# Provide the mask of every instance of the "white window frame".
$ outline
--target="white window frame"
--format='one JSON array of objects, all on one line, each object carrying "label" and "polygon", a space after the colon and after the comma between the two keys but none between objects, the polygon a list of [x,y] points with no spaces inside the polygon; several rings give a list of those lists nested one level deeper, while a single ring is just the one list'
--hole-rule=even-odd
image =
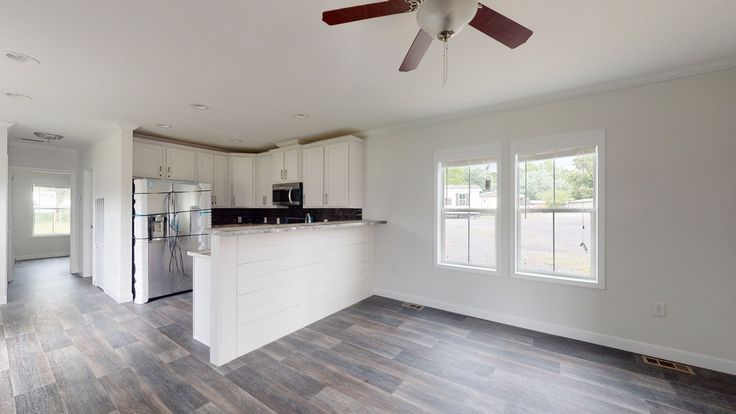
[{"label": "white window frame", "polygon": [[[606,135],[605,130],[596,130],[576,133],[511,141],[510,164],[512,181],[510,201],[510,273],[512,278],[600,289],[605,289],[605,164],[606,160],[605,151],[605,143]],[[591,220],[593,233],[591,237],[591,268],[594,278],[590,280],[541,273],[523,272],[518,270],[520,248],[518,239],[519,221],[517,212],[519,199],[518,195],[519,183],[517,159],[517,155],[531,152],[559,150],[569,148],[586,147],[597,146],[597,157],[595,177],[597,181],[595,199],[595,212]]]},{"label": "white window frame", "polygon": [[[72,207],[66,208],[53,208],[35,207],[35,200],[32,200],[31,207],[31,224],[30,233],[32,238],[46,238],[67,237],[71,237],[71,215]],[[48,210],[70,210],[70,231],[67,233],[36,234],[34,230],[35,229],[36,211],[37,209]],[[71,194],[71,186],[55,185],[50,185],[31,183],[31,194],[34,195],[35,187],[49,188],[64,189],[68,189],[70,192],[70,200],[73,201]]]},{"label": "white window frame", "polygon": [[[503,275],[503,269],[505,265],[504,254],[504,235],[503,216],[505,212],[505,204],[502,200],[505,195],[505,174],[502,148],[500,143],[496,143],[478,146],[448,149],[435,152],[434,168],[435,174],[434,215],[434,268],[476,273],[486,275],[498,276]],[[496,185],[497,195],[497,202],[495,218],[495,237],[496,261],[495,268],[491,268],[469,265],[445,263],[442,261],[443,223],[442,211],[444,207],[444,198],[442,168],[442,163],[486,158],[493,159],[496,163],[497,181]]]}]

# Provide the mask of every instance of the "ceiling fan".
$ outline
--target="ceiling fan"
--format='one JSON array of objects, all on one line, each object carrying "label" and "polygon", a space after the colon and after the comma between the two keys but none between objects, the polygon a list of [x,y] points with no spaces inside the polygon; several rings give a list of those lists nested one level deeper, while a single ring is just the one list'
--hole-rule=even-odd
[{"label": "ceiling fan", "polygon": [[416,11],[420,29],[405,58],[399,69],[402,73],[415,70],[435,38],[446,43],[467,25],[471,26],[512,49],[526,42],[534,32],[475,0],[387,0],[381,2],[327,11],[323,13],[323,21],[329,25],[334,25],[374,18]]}]

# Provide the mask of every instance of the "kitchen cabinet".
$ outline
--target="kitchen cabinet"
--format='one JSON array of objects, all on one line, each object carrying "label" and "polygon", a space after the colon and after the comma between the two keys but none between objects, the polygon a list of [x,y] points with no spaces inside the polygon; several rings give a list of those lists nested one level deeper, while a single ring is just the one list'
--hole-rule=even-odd
[{"label": "kitchen cabinet", "polygon": [[297,147],[274,150],[271,152],[272,156],[272,183],[293,182],[299,182],[301,179],[301,149],[298,145]]},{"label": "kitchen cabinet", "polygon": [[272,172],[273,156],[270,154],[261,154],[256,156],[256,192],[255,203],[256,207],[272,207]]},{"label": "kitchen cabinet", "polygon": [[134,142],[133,147],[133,176],[139,178],[165,178],[164,174],[165,154],[165,148],[161,146],[142,143]]},{"label": "kitchen cabinet", "polygon": [[166,147],[159,145],[138,142],[134,142],[133,147],[133,176],[141,178],[160,178],[184,181],[196,181],[196,152],[192,150]]},{"label": "kitchen cabinet", "polygon": [[316,208],[324,206],[324,146],[306,147],[303,151],[303,198],[303,203],[305,208]]},{"label": "kitchen cabinet", "polygon": [[166,173],[166,177],[172,180],[187,181],[196,181],[196,152],[193,150],[174,148],[166,148],[167,169]]},{"label": "kitchen cabinet", "polygon": [[255,157],[252,155],[234,155],[230,157],[232,185],[232,207],[250,208],[254,206],[254,174],[255,176],[254,161]]},{"label": "kitchen cabinet", "polygon": [[363,140],[356,137],[349,136],[319,142],[305,146],[303,152],[303,168],[305,203],[305,207],[348,208],[362,208],[362,203],[364,164],[363,160],[364,148]]},{"label": "kitchen cabinet", "polygon": [[221,155],[216,155],[211,153],[197,152],[197,182],[202,183],[210,184],[212,193],[212,207],[229,207],[228,187],[229,165],[228,157]]}]

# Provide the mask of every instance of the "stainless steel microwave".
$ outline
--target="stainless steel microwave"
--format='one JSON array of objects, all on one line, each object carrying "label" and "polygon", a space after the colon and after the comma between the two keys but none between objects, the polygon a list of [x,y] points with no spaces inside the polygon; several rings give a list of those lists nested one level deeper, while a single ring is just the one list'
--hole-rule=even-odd
[{"label": "stainless steel microwave", "polygon": [[278,184],[273,184],[272,203],[277,206],[301,206],[303,201],[303,183],[280,183]]}]

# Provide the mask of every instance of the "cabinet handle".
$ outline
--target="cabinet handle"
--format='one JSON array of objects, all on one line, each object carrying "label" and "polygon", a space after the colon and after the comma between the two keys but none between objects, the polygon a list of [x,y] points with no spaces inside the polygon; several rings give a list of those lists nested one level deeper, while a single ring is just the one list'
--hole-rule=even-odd
[{"label": "cabinet handle", "polygon": [[324,200],[324,204],[327,205],[328,205],[328,195],[329,194],[325,193]]},{"label": "cabinet handle", "polygon": [[163,175],[162,170],[162,166],[159,166],[159,177],[162,177]]},{"label": "cabinet handle", "polygon": [[263,197],[263,203],[264,207],[266,205],[266,201],[267,197],[265,194]]},{"label": "cabinet handle", "polygon": [[167,178],[170,178],[171,167],[169,165],[167,168]]}]

